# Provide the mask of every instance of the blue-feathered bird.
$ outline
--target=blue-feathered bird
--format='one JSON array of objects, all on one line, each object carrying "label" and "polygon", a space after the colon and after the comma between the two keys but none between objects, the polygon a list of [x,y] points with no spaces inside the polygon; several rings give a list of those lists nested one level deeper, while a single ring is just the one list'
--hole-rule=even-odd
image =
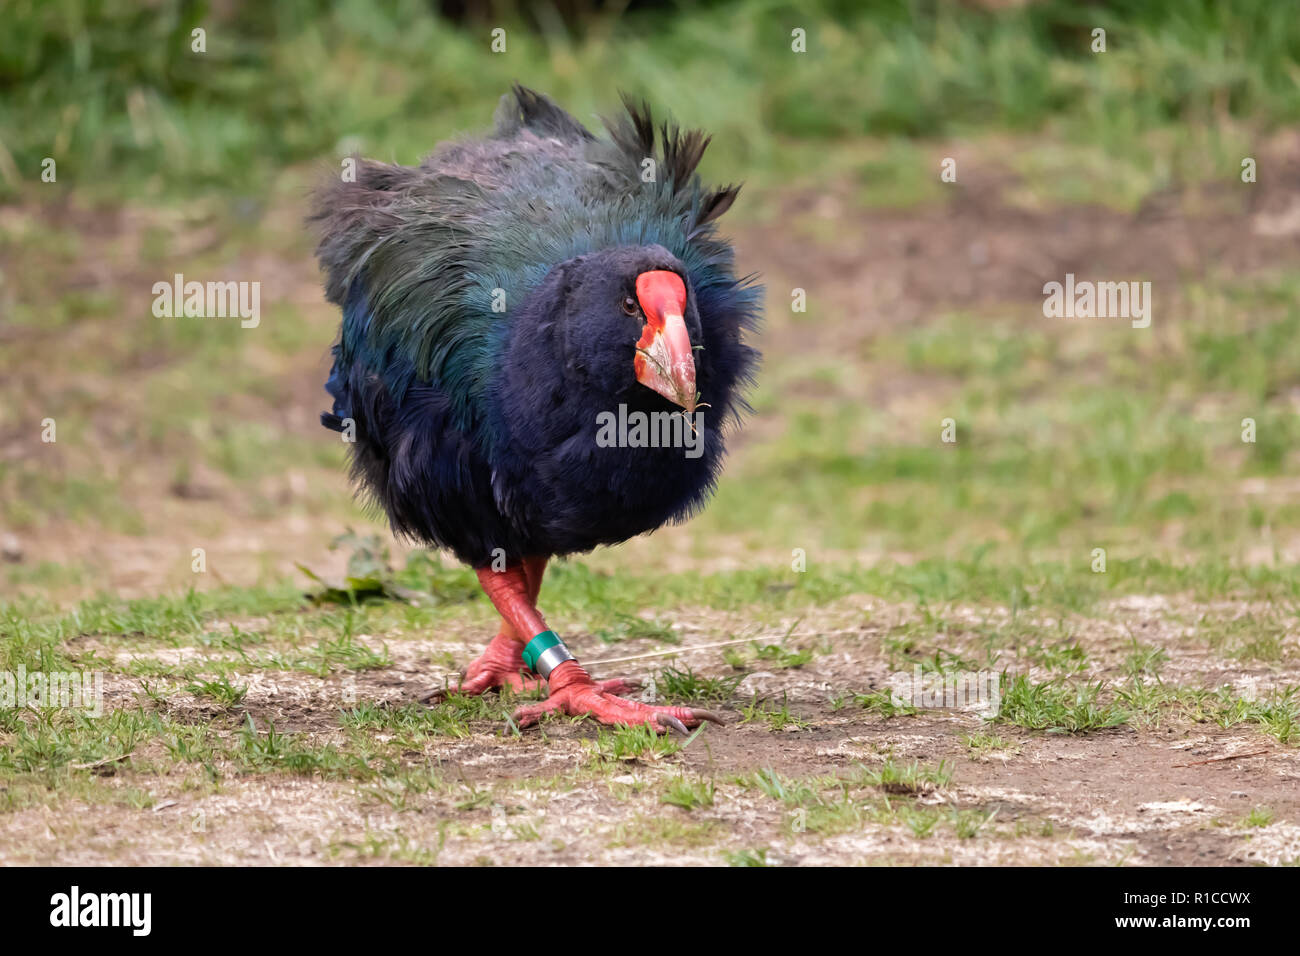
[{"label": "blue-feathered bird", "polygon": [[447,548],[473,567],[502,619],[500,631],[452,690],[473,695],[506,685],[519,690],[548,682],[548,699],[515,713],[521,727],[549,712],[592,715],[604,722],[682,728],[716,717],[698,709],[650,706],[615,695],[636,689],[635,680],[593,681],[546,625],[536,605],[547,559],[613,544],[688,516],[701,507],[715,485],[724,454],[723,426],[738,422],[758,355],[743,339],[757,321],[762,289],[734,273],[732,247],[715,234],[715,222],[733,203],[739,187],[705,188],[695,171],[710,137],[666,123],[656,128],[648,107],[624,97],[625,115],[605,121],[606,135],[598,138],[546,96],[518,86],[502,98],[489,136],[443,144],[417,167],[356,160],[353,175],[331,183],[316,193],[314,214],[328,299],[342,307],[343,319],[327,389],[334,401],[321,423],[352,438],[353,478],[386,512],[396,533],[428,546]]}]

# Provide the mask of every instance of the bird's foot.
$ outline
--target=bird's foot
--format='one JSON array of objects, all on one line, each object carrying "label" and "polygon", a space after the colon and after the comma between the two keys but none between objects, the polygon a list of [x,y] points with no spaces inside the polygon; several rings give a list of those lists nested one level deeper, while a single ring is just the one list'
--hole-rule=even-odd
[{"label": "bird's foot", "polygon": [[[505,634],[497,634],[481,655],[466,668],[459,681],[427,692],[418,698],[423,702],[436,705],[454,694],[477,696],[495,689],[509,688],[517,693],[534,691],[547,686],[545,681],[529,674],[522,657],[522,644]],[[597,687],[609,693],[624,693],[634,691],[640,687],[640,681],[617,679],[597,683]]]},{"label": "bird's foot", "polygon": [[479,657],[466,668],[459,681],[433,690],[421,695],[420,700],[435,705],[453,694],[477,696],[494,689],[509,688],[516,692],[532,691],[544,686],[544,682],[527,674],[528,670],[522,659],[522,644],[505,634],[497,634]]},{"label": "bird's foot", "polygon": [[678,706],[663,706],[649,705],[615,696],[637,689],[640,681],[622,679],[596,682],[574,660],[562,664],[551,673],[548,699],[540,703],[519,708],[512,717],[520,728],[534,725],[546,714],[557,713],[572,716],[591,716],[605,724],[648,725],[658,730],[675,730],[682,733],[706,720],[723,723],[719,717],[707,711]]}]

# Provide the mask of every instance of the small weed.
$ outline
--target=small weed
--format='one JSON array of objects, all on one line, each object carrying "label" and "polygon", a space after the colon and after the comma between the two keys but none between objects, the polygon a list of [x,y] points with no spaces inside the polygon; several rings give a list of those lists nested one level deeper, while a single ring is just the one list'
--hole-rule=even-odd
[{"label": "small weed", "polygon": [[676,778],[669,782],[660,802],[690,810],[712,806],[714,802],[715,787],[711,780],[700,780],[683,777]]},{"label": "small weed", "polygon": [[601,727],[593,744],[594,756],[598,762],[625,761],[657,761],[679,752],[683,745],[668,734],[657,732],[647,725]]},{"label": "small weed", "polygon": [[1275,820],[1275,813],[1271,808],[1263,807],[1257,807],[1252,809],[1248,815],[1240,820],[1238,825],[1244,828],[1263,828],[1268,826]]},{"label": "small weed", "polygon": [[201,680],[193,682],[186,686],[185,690],[197,696],[207,696],[228,707],[237,704],[244,699],[247,693],[247,687],[232,684],[228,678],[224,677],[212,680]]},{"label": "small weed", "polygon": [[805,729],[811,726],[809,722],[791,713],[784,698],[779,709],[767,701],[760,703],[756,694],[750,704],[741,710],[742,717],[740,725],[760,721],[766,724],[771,731],[780,732],[790,729],[796,730]]},{"label": "small weed", "polygon": [[696,674],[688,664],[680,668],[670,666],[661,670],[654,683],[656,691],[666,699],[673,701],[692,702],[726,702],[732,698],[743,676],[709,677]]},{"label": "small weed", "polygon": [[1075,685],[1058,679],[1035,684],[1024,674],[1008,680],[1004,677],[1000,712],[995,720],[1035,730],[1044,730],[1050,733],[1084,733],[1113,727],[1126,723],[1131,715],[1115,701],[1100,703],[1103,688],[1100,683]]},{"label": "small weed", "polygon": [[771,865],[768,861],[768,851],[765,847],[758,849],[749,849],[733,852],[723,853],[728,865],[735,867],[767,867]]},{"label": "small weed", "polygon": [[899,699],[891,691],[871,691],[861,694],[855,695],[854,699],[859,706],[870,713],[876,714],[887,719],[897,716],[915,716],[918,712],[915,706]]}]

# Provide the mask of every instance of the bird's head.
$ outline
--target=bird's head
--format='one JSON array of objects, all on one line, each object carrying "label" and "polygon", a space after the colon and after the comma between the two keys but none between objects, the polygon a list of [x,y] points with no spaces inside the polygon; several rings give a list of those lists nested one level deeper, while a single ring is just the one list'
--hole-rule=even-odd
[{"label": "bird's head", "polygon": [[567,364],[573,373],[598,383],[607,394],[622,395],[644,387],[692,413],[698,406],[696,355],[702,336],[699,316],[683,263],[660,245],[612,247],[566,262],[563,301],[557,315]]}]

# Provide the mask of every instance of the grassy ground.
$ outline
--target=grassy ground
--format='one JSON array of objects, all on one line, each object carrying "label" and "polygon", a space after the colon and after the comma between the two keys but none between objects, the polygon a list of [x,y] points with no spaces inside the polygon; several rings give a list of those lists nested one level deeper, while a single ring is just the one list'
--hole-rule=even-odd
[{"label": "grassy ground", "polygon": [[[244,16],[160,14],[137,22],[119,8],[49,3],[1,42],[0,169],[10,195],[0,210],[0,526],[9,560],[0,567],[0,669],[103,671],[107,715],[0,711],[0,859],[22,862],[808,862],[1280,863],[1300,861],[1300,576],[1300,349],[1300,214],[1294,133],[1297,33],[1258,4],[1032,5],[995,14],[959,4],[805,14],[809,54],[787,52],[799,14],[759,2],[593,21],[581,37],[509,26],[509,53],[409,8],[400,28],[354,4],[317,18],[307,3]],[[692,523],[552,568],[542,601],[551,622],[599,674],[651,678],[657,699],[707,702],[732,720],[683,742],[557,720],[519,736],[506,721],[514,701],[457,699],[432,711],[414,701],[474,656],[494,624],[467,571],[395,545],[387,562],[362,538],[387,533],[349,498],[342,445],[315,423],[336,315],[323,303],[301,220],[304,190],[341,140],[356,136],[367,152],[411,162],[441,136],[486,124],[496,96],[515,77],[554,93],[581,115],[612,107],[615,80],[718,132],[711,172],[750,181],[730,224],[741,262],[769,284],[763,379],[715,503]],[[150,286],[176,272],[262,281],[262,324],[153,318]],[[1153,322],[1043,318],[1042,284],[1064,276],[1153,282]],[[892,674],[1004,671],[1000,715],[900,707],[887,694]],[[420,598],[309,600],[319,587],[294,565],[340,580],[351,567]],[[209,23],[210,64],[176,52],[192,23]],[[64,47],[43,41],[81,19],[92,42]],[[1108,29],[1108,53],[1087,52],[1092,22]],[[58,158],[58,183],[33,182],[49,154]],[[1241,157],[1257,158],[1258,183],[1240,181]],[[958,182],[938,181],[943,158],[957,159]],[[790,310],[793,289],[807,291],[807,312]]]}]

